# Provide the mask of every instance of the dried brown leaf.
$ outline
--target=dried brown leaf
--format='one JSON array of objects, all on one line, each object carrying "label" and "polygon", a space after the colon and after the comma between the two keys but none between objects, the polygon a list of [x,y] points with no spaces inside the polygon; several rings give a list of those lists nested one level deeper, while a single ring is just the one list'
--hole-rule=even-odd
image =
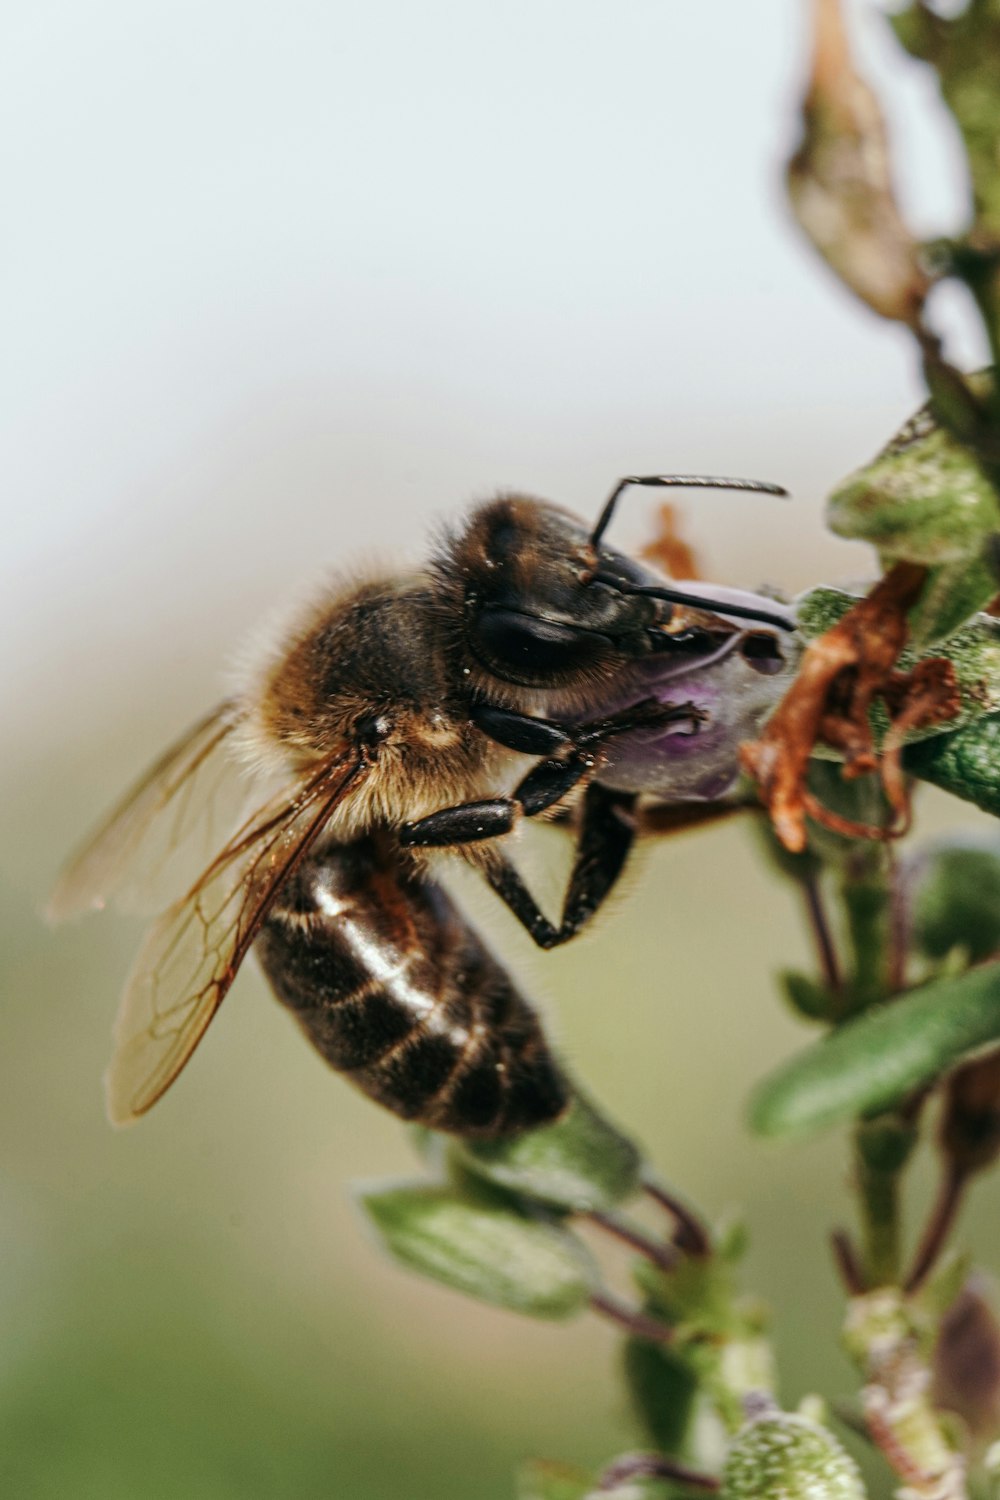
[{"label": "dried brown leaf", "polygon": [[[760,740],[741,746],[741,764],[756,780],[780,841],[794,853],[806,847],[806,815],[847,837],[892,838],[904,830],[909,818],[908,796],[900,758],[903,739],[910,730],[954,717],[960,705],[953,665],[940,657],[921,662],[908,674],[894,670],[908,636],[907,613],[920,594],[927,570],[900,562],[834,626],[807,647],[796,680],[769,721]],[[853,777],[879,770],[896,821],[888,829],[852,822],[819,803],[806,788],[809,760],[817,745],[826,745],[844,756],[844,776]],[[891,724],[880,754],[875,746],[869,713],[877,701],[883,703]]]},{"label": "dried brown leaf", "polygon": [[916,327],[931,282],[919,260],[919,246],[902,217],[893,188],[888,135],[879,102],[852,59],[840,0],[814,0],[813,67],[802,108],[803,137],[787,168],[787,186],[792,208],[802,228],[841,281],[879,315]]}]

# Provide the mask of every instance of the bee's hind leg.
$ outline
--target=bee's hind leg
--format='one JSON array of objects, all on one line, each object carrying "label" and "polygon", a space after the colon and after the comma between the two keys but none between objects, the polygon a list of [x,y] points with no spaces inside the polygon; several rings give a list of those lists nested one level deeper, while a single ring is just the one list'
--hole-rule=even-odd
[{"label": "bee's hind leg", "polygon": [[572,939],[599,909],[617,881],[626,862],[635,834],[635,796],[592,783],[586,791],[572,867],[558,927],[547,920],[516,868],[502,856],[488,861],[483,872],[488,882],[538,945],[547,951]]}]

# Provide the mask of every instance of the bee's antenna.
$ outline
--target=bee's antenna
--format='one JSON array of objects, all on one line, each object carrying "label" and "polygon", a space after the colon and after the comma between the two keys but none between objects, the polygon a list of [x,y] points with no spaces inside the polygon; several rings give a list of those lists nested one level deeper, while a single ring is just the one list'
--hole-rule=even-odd
[{"label": "bee's antenna", "polygon": [[691,475],[656,475],[652,476],[629,476],[620,480],[606,502],[589,539],[591,548],[596,548],[612,519],[618,499],[627,488],[633,486],[702,488],[735,490],[769,494],[787,498],[788,492],[782,487],[771,483],[747,479]]},{"label": "bee's antenna", "polygon": [[[632,486],[704,488],[738,490],[787,497],[789,491],[773,483],[746,479],[693,475],[658,475],[654,476],[628,476],[619,481],[604,506],[588,541],[596,562],[598,545],[613,516],[618,499],[627,488]],[[664,587],[631,584],[611,573],[605,574],[596,569],[591,575],[592,581],[608,585],[623,593],[657,598],[740,618],[745,618],[791,631],[796,627],[788,616],[733,603],[725,605],[686,591]]]},{"label": "bee's antenna", "polygon": [[684,590],[658,586],[648,586],[631,584],[613,574],[596,571],[590,581],[603,584],[622,594],[662,599],[669,602],[682,604],[718,615],[742,618],[773,626],[791,632],[796,629],[796,625],[789,615],[772,612],[752,606],[713,599]]}]

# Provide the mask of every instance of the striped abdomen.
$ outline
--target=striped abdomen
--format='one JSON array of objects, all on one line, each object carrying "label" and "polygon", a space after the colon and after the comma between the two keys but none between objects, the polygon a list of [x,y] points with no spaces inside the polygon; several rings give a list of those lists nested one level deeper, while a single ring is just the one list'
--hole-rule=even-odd
[{"label": "striped abdomen", "polygon": [[255,946],[275,995],[290,1008],[321,1055],[374,1099],[402,1117],[460,1135],[494,1138],[555,1119],[567,1102],[566,1086],[548,1049],[538,1017],[438,884],[404,875],[391,845],[381,848],[374,838],[328,849],[308,861],[282,887]]}]

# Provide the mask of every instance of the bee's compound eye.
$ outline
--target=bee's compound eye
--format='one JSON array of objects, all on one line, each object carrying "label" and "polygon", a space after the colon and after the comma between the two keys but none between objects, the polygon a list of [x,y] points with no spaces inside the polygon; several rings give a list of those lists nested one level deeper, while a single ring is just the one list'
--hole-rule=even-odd
[{"label": "bee's compound eye", "polygon": [[505,668],[512,672],[516,680],[543,680],[550,675],[571,672],[595,660],[611,643],[600,634],[498,606],[489,606],[480,612],[471,630],[472,644],[481,660],[502,673]]}]

